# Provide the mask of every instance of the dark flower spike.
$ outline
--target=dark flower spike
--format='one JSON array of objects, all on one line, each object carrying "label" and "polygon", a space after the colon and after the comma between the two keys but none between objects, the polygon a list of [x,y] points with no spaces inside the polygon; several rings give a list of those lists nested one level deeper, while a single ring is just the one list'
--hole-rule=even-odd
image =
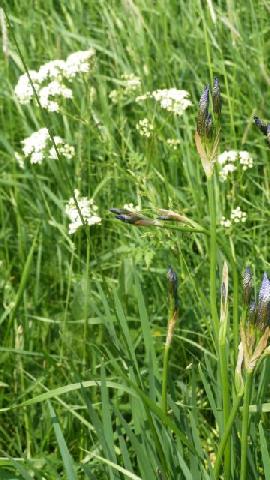
[{"label": "dark flower spike", "polygon": [[267,139],[270,144],[270,124],[268,124],[267,127]]},{"label": "dark flower spike", "polygon": [[125,209],[111,208],[110,211],[115,214],[115,218],[123,222],[138,226],[150,226],[152,225],[157,226],[158,224],[156,221],[138,214],[131,211]]},{"label": "dark flower spike", "polygon": [[178,291],[177,293],[178,287],[178,280],[176,272],[173,270],[171,266],[170,266],[167,273],[167,276],[169,284],[169,296],[173,299],[174,305],[174,310],[177,310],[178,306]]},{"label": "dark flower spike", "polygon": [[210,89],[209,85],[207,85],[204,90],[201,96],[199,103],[199,109],[197,121],[197,131],[200,136],[204,136],[205,135],[206,125],[206,121],[208,113],[209,101],[209,93]]},{"label": "dark flower spike", "polygon": [[243,283],[242,281],[243,289],[243,299],[246,306],[248,306],[249,305],[252,291],[252,273],[250,268],[248,265],[245,270],[243,276]]},{"label": "dark flower spike", "polygon": [[256,303],[254,301],[250,304],[248,314],[248,322],[251,324],[255,325],[257,322],[257,310]]},{"label": "dark flower spike", "polygon": [[269,322],[270,300],[270,282],[268,278],[266,273],[264,273],[264,274],[261,286],[259,293],[258,304],[258,316],[257,314],[259,328],[263,329],[267,326]]},{"label": "dark flower spike", "polygon": [[221,115],[222,106],[222,102],[220,90],[220,86],[218,77],[215,77],[214,82],[212,94],[213,106],[213,112],[219,116]]},{"label": "dark flower spike", "polygon": [[213,133],[213,126],[212,115],[209,113],[208,112],[205,122],[205,133],[208,138],[211,138]]},{"label": "dark flower spike", "polygon": [[254,122],[255,124],[261,131],[264,135],[267,135],[268,131],[268,125],[263,122],[258,118],[260,117],[255,116],[254,118]]}]

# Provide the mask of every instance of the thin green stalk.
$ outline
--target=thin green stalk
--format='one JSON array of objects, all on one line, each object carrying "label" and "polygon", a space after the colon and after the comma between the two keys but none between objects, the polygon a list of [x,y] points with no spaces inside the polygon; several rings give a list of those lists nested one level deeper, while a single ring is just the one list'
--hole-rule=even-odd
[{"label": "thin green stalk", "polygon": [[[220,369],[222,388],[223,415],[224,429],[228,423],[229,419],[230,408],[229,395],[228,367],[226,347],[226,344],[222,342],[219,346],[219,350],[220,356],[219,360],[220,362]],[[232,439],[228,438],[225,449],[224,457],[224,480],[229,480],[230,476],[231,464],[231,440]]]},{"label": "thin green stalk", "polygon": [[232,239],[230,239],[231,252],[233,261],[232,260],[233,280],[233,334],[234,350],[234,354],[235,362],[236,362],[238,354],[239,336],[239,321],[238,317],[239,297],[239,287],[238,274],[236,264],[236,262],[234,246]]},{"label": "thin green stalk", "polygon": [[215,200],[214,179],[213,175],[207,179],[208,197],[209,206],[210,222],[210,243],[209,247],[210,267],[210,304],[212,323],[216,343],[218,336],[218,318],[216,302],[217,289],[216,286],[216,277],[217,255],[216,225],[216,211]]},{"label": "thin green stalk", "polygon": [[246,480],[247,464],[248,437],[249,423],[249,408],[252,389],[253,374],[253,370],[247,370],[246,380],[244,394],[243,408],[242,415],[242,423],[241,446],[241,461],[240,480]]},{"label": "thin green stalk", "polygon": [[215,480],[219,480],[220,478],[220,474],[219,474],[223,456],[227,443],[229,436],[231,432],[234,421],[243,395],[243,391],[236,396],[236,397],[230,414],[228,419],[224,433],[222,439],[218,448],[218,451],[216,456],[216,460],[214,468],[214,476]]},{"label": "thin green stalk", "polygon": [[163,363],[162,384],[162,393],[161,408],[166,415],[168,410],[167,399],[167,393],[168,375],[169,355],[170,346],[166,341],[164,352]]},{"label": "thin green stalk", "polygon": [[85,276],[86,274],[85,283],[85,293],[84,314],[84,324],[83,343],[84,341],[83,348],[83,359],[84,369],[86,368],[87,360],[87,350],[88,328],[88,304],[89,280],[90,258],[90,231],[89,226],[86,230],[87,241],[86,246],[87,250],[86,253],[86,271]]},{"label": "thin green stalk", "polygon": [[[227,262],[224,262],[222,273],[221,302],[219,332],[219,362],[221,386],[223,411],[223,429],[225,429],[228,422],[230,405],[229,394],[229,380],[228,371],[227,350],[226,346],[227,344],[228,320],[228,267]],[[224,480],[230,480],[231,460],[231,442],[229,438],[225,449],[224,468]]]}]

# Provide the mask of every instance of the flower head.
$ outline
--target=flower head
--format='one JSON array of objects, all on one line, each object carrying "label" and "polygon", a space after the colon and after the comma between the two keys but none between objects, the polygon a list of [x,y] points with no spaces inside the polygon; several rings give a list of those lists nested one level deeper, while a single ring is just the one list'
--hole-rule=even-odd
[{"label": "flower head", "polygon": [[222,103],[219,80],[217,77],[214,79],[213,92],[212,90],[213,109],[214,113],[218,115],[219,116],[221,115]]},{"label": "flower head", "polygon": [[97,214],[98,208],[95,204],[93,199],[89,199],[81,196],[79,190],[75,189],[74,193],[79,209],[78,209],[75,201],[73,197],[69,199],[66,205],[65,212],[70,219],[69,230],[69,234],[74,234],[82,225],[86,224],[90,226],[101,223],[101,218]]},{"label": "flower head", "polygon": [[248,306],[250,302],[250,299],[252,291],[252,274],[251,270],[249,266],[247,266],[244,272],[243,277],[243,290],[244,302],[246,306]]},{"label": "flower head", "polygon": [[259,293],[258,302],[258,324],[260,328],[263,328],[268,324],[269,320],[270,298],[270,282],[268,278],[266,273],[264,273],[264,274],[261,286]]}]

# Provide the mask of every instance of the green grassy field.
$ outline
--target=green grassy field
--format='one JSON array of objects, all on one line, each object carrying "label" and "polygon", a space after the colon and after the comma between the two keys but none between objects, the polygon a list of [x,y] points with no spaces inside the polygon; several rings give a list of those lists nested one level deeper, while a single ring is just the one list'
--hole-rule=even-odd
[{"label": "green grassy field", "polygon": [[[31,479],[163,480],[270,479],[270,368],[267,349],[257,355],[255,370],[246,360],[255,347],[251,340],[265,335],[265,349],[269,330],[253,329],[243,301],[242,274],[247,264],[251,267],[257,296],[263,273],[269,271],[270,144],[253,123],[254,115],[270,122],[270,5],[269,1],[98,0],[40,1],[15,0],[4,2],[1,13],[0,190],[0,340],[0,480]],[[223,104],[218,151],[247,151],[253,161],[252,168],[245,169],[238,158],[235,169],[223,182],[220,176],[221,168],[216,161],[212,177],[207,179],[194,141],[199,100],[206,84],[213,85],[215,76],[219,78]],[[34,98],[22,105],[14,91],[20,76],[53,60],[65,60],[72,52],[94,50],[89,71],[64,79],[73,96],[59,101],[59,112],[49,112]],[[53,155],[47,150],[40,164],[23,154],[23,140],[41,129],[48,128],[48,142],[55,148],[50,136],[60,137],[75,150],[68,160],[59,145]],[[159,221],[160,226],[138,226],[119,221],[108,210],[132,203],[145,216],[155,220],[162,208],[187,216],[189,223]],[[76,214],[75,189],[84,197],[94,200],[101,223],[82,226],[70,235],[66,205],[70,198]],[[191,104],[180,116],[162,107],[153,97],[137,102],[136,98],[158,89],[187,90]],[[170,265],[178,275],[178,316],[166,366],[165,341],[174,306],[168,288],[167,272]],[[237,361],[241,322],[246,335],[241,336],[246,362]],[[246,222],[230,221],[232,211],[239,207],[246,215]],[[232,223],[226,228],[223,217]],[[228,264],[228,289],[225,283]]]}]

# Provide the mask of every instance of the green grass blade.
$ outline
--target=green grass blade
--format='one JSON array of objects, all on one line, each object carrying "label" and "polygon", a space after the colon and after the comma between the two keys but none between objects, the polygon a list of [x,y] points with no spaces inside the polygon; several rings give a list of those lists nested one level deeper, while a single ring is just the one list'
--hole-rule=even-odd
[{"label": "green grass blade", "polygon": [[75,472],[74,462],[70,454],[63,435],[58,419],[52,406],[50,402],[48,402],[48,405],[52,423],[57,441],[59,447],[63,462],[67,477],[68,480],[76,480],[77,476]]}]

